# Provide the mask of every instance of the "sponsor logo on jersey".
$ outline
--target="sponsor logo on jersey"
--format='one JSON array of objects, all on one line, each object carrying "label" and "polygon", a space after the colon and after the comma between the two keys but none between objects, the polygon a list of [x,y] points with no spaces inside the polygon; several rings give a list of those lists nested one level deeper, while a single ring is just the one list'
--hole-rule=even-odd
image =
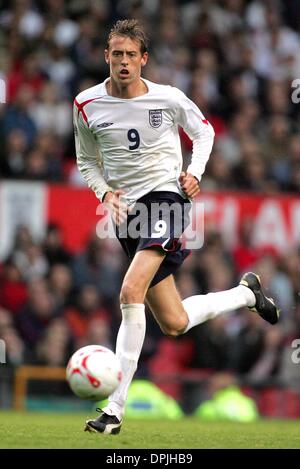
[{"label": "sponsor logo on jersey", "polygon": [[97,127],[100,128],[105,128],[110,126],[114,124],[113,123],[109,123],[105,122],[104,123],[98,124]]},{"label": "sponsor logo on jersey", "polygon": [[149,121],[150,125],[154,128],[157,128],[161,126],[162,122],[162,110],[160,109],[157,109],[153,110],[149,110]]}]

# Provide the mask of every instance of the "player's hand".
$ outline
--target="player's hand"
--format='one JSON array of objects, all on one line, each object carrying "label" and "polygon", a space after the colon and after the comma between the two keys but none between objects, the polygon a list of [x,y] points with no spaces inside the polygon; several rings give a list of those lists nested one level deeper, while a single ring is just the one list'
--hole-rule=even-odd
[{"label": "player's hand", "polygon": [[180,186],[183,191],[187,196],[188,197],[192,199],[193,198],[200,192],[199,183],[198,179],[196,177],[189,173],[183,172],[181,172],[179,179]]},{"label": "player's hand", "polygon": [[128,206],[122,197],[126,193],[122,190],[117,190],[114,192],[107,192],[104,198],[103,202],[107,204],[112,215],[112,217],[117,226],[126,221],[128,213]]}]

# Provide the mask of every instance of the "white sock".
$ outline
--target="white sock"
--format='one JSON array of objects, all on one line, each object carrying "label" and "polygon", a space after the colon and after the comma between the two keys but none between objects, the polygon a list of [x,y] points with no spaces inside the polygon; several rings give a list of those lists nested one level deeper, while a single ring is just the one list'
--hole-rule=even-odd
[{"label": "white sock", "polygon": [[120,360],[122,371],[122,379],[120,384],[116,391],[109,396],[108,405],[102,410],[109,415],[115,415],[120,421],[122,418],[124,413],[126,400],[129,386],[135,373],[143,344],[145,335],[146,324],[145,313],[145,308],[144,304],[121,304],[122,320],[117,338],[116,347],[116,354]]},{"label": "white sock", "polygon": [[198,295],[192,296],[183,300],[182,303],[189,319],[189,322],[184,332],[186,332],[193,327],[217,316],[220,314],[238,309],[242,307],[255,305],[255,297],[253,292],[248,287],[240,285],[229,290],[213,293],[209,293],[205,295]]}]

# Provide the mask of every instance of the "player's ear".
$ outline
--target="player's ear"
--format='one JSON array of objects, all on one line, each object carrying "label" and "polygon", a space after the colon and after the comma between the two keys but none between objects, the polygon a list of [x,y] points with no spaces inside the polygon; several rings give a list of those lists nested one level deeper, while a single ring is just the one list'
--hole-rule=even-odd
[{"label": "player's ear", "polygon": [[109,53],[108,49],[105,49],[104,54],[105,60],[108,65],[109,63]]},{"label": "player's ear", "polygon": [[141,63],[142,67],[145,66],[148,60],[148,52],[144,52],[144,55],[143,53]]}]

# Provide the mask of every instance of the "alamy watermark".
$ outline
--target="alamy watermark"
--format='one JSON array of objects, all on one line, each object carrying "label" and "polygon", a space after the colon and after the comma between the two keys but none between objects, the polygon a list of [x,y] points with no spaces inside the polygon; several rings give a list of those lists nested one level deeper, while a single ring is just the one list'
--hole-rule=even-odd
[{"label": "alamy watermark", "polygon": [[6,348],[5,341],[1,339],[0,340],[0,364],[5,364],[6,362]]},{"label": "alamy watermark", "polygon": [[294,104],[298,104],[300,101],[300,78],[297,78],[292,81],[291,86],[293,90],[292,94],[291,95],[291,99]]},{"label": "alamy watermark", "polygon": [[[6,103],[6,84],[4,79],[3,78],[0,78],[0,99],[0,104],[2,104]],[[0,76],[1,77],[1,73],[0,71]]]},{"label": "alamy watermark", "polygon": [[293,363],[295,364],[299,364],[300,362],[300,339],[294,339],[292,342],[291,347],[296,349],[292,352],[291,358]]},{"label": "alamy watermark", "polygon": [[130,209],[127,215],[118,227],[112,218],[109,205],[104,203],[98,206],[96,213],[101,218],[97,224],[96,229],[97,236],[102,239],[111,238],[116,238],[116,231],[118,234],[118,238],[123,239],[127,238],[136,239],[140,238],[156,240],[163,247],[168,247],[168,243],[172,244],[172,240],[182,239],[185,248],[190,249],[198,249],[202,247],[204,242],[204,202],[194,201],[192,204],[175,202],[171,204],[164,202],[152,202],[151,205],[138,202]]}]

